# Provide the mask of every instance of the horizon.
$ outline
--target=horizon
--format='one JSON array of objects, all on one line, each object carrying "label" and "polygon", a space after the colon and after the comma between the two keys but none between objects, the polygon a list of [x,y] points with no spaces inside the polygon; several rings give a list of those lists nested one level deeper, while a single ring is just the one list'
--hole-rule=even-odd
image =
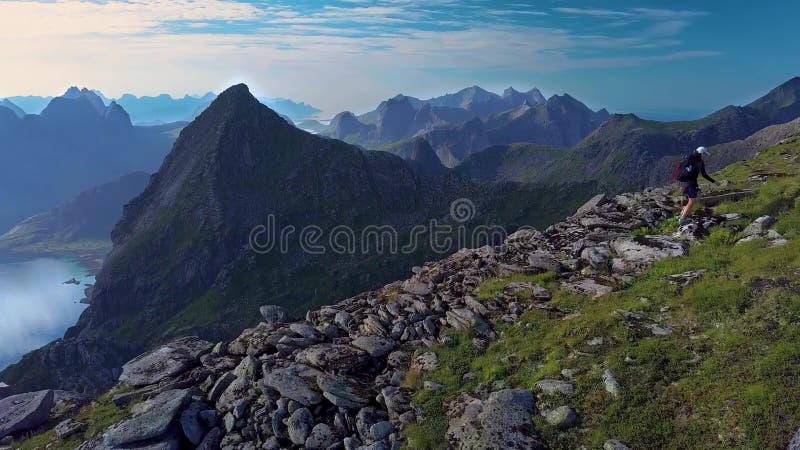
[{"label": "horizon", "polygon": [[[128,92],[140,97],[168,94],[174,98],[219,91],[240,81],[248,84],[256,97],[285,98],[315,106],[328,118],[341,111],[363,112],[400,93],[419,98],[430,98],[476,84],[497,94],[509,86],[537,87],[547,96],[568,93],[591,107],[650,118],[698,118],[730,104],[744,105],[800,72],[800,62],[785,61],[792,44],[779,38],[781,29],[792,25],[790,10],[800,11],[800,5],[787,5],[780,11],[741,1],[719,5],[656,1],[623,9],[607,1],[586,7],[574,2],[533,3],[521,0],[495,2],[438,0],[434,2],[342,0],[266,4],[252,1],[184,0],[166,3],[155,0],[89,2],[0,0],[0,35],[8,43],[0,52],[0,58],[16,62],[8,67],[0,84],[0,98],[29,95],[54,96],[76,82],[116,99]],[[743,36],[740,29],[761,29]]]}]

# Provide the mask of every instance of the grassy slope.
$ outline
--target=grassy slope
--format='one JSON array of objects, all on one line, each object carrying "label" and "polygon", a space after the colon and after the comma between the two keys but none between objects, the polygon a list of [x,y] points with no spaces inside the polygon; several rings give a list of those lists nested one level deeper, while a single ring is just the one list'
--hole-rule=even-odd
[{"label": "grassy slope", "polygon": [[[775,228],[791,240],[785,247],[767,248],[765,240],[734,246],[738,229],[716,229],[709,238],[692,248],[688,257],[661,261],[627,288],[598,301],[560,292],[553,280],[542,280],[556,293],[551,304],[583,313],[565,321],[543,310],[528,311],[518,323],[500,327],[500,339],[483,352],[475,351],[466,337],[457,335],[453,345],[436,349],[443,367],[426,377],[447,386],[444,395],[421,391],[414,399],[428,414],[425,421],[406,430],[412,449],[442,448],[447,424],[442,401],[472,389],[480,382],[502,380],[510,386],[533,389],[536,381],[545,378],[561,378],[561,369],[577,369],[575,396],[539,406],[573,405],[579,415],[579,426],[565,432],[553,428],[537,417],[535,425],[551,448],[600,448],[606,439],[618,439],[633,448],[726,448],[757,449],[784,448],[800,422],[800,261],[800,142],[767,149],[753,160],[731,166],[718,176],[742,187],[751,173],[779,173],[759,188],[757,197],[718,206],[718,212],[741,212],[750,220],[767,213],[780,218]],[[638,311],[654,321],[674,327],[673,335],[657,337],[626,327],[616,310]],[[703,278],[682,289],[665,281],[667,275],[698,269],[708,270]],[[623,390],[617,400],[605,392],[601,376],[605,368],[613,369]],[[478,291],[486,299],[498,293],[509,280],[489,280]],[[475,381],[463,384],[460,377],[468,371],[479,375]],[[586,340],[602,336],[602,345],[590,346]],[[409,384],[421,384],[423,379],[410,379]],[[588,354],[575,358],[576,351]]]}]

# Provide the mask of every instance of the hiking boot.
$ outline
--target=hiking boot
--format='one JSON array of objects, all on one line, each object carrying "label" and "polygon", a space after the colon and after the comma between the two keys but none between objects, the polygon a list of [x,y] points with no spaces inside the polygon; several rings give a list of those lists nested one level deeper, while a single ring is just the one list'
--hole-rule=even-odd
[{"label": "hiking boot", "polygon": [[685,225],[687,222],[687,220],[681,217],[681,218],[678,219],[678,225],[679,227]]}]

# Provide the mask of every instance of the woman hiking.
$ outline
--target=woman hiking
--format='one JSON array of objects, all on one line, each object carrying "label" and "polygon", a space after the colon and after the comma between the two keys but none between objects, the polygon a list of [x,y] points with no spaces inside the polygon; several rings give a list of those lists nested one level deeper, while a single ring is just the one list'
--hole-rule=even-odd
[{"label": "woman hiking", "polygon": [[677,169],[677,179],[680,183],[681,191],[683,195],[687,198],[687,202],[683,209],[678,221],[678,225],[681,226],[685,224],[699,193],[698,180],[699,174],[712,183],[717,183],[714,179],[707,174],[703,157],[709,153],[706,147],[699,147],[684,159],[679,165]]}]

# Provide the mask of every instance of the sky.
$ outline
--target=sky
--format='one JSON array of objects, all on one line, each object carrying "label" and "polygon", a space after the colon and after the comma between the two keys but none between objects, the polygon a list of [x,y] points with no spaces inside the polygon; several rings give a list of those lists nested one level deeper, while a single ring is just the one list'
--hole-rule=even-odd
[{"label": "sky", "polygon": [[524,91],[536,86],[547,96],[567,92],[595,108],[605,107],[614,112],[633,112],[652,118],[693,118],[729,104],[744,104],[800,72],[794,33],[800,5],[796,0],[757,2],[751,0],[663,1],[390,0],[286,1],[162,0],[72,1],[0,0],[0,98],[15,95],[58,95],[72,84],[101,90],[106,96],[170,94],[174,96],[219,91],[230,85],[245,81],[255,94],[304,101],[331,115],[343,110],[363,112],[399,92],[425,99],[476,84],[499,93],[509,85]]}]

